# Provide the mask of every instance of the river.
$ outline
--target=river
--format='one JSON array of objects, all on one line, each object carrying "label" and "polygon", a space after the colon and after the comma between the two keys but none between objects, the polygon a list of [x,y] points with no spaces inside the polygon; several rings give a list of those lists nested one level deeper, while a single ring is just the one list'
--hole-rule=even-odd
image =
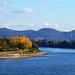
[{"label": "river", "polygon": [[54,48],[48,48],[40,47],[39,49],[46,52],[52,52],[49,54],[45,55],[41,55],[33,57],[27,58],[17,58],[13,59],[15,58],[11,59],[0,59],[0,75],[75,75],[75,49],[68,49]]}]

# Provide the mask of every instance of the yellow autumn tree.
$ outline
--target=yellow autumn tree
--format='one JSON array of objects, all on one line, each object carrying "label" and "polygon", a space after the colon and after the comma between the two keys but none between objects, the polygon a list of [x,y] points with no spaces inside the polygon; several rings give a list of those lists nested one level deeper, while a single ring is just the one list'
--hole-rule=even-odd
[{"label": "yellow autumn tree", "polygon": [[3,44],[1,40],[0,42],[0,48],[4,47],[3,46]]},{"label": "yellow autumn tree", "polygon": [[30,39],[25,36],[13,36],[15,37],[10,37],[9,39],[9,43],[12,44],[16,45],[20,43],[23,43],[26,47],[27,49],[32,47],[32,42],[29,40]]},{"label": "yellow autumn tree", "polygon": [[38,41],[39,40],[35,38],[31,38],[29,39],[33,42],[31,43],[37,43]]},{"label": "yellow autumn tree", "polygon": [[19,50],[20,54],[23,54],[23,50],[21,49]]}]

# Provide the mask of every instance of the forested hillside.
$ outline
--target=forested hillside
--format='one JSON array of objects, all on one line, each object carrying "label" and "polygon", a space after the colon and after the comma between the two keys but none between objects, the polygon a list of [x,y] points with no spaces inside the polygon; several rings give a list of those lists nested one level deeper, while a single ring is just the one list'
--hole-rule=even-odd
[{"label": "forested hillside", "polygon": [[29,38],[35,38],[39,39],[39,38],[51,40],[64,40],[68,41],[75,40],[75,30],[68,32],[64,32],[58,31],[54,29],[48,28],[44,28],[37,31],[32,30],[18,31],[5,28],[1,29],[0,30],[0,37],[5,37],[3,36],[9,37],[18,35],[22,36],[23,35],[27,36]]}]

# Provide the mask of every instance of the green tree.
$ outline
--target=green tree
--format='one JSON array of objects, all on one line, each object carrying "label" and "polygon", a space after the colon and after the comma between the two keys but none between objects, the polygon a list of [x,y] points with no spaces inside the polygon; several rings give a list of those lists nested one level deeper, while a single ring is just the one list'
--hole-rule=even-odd
[{"label": "green tree", "polygon": [[6,41],[6,37],[4,35],[4,41]]},{"label": "green tree", "polygon": [[18,45],[18,48],[24,50],[22,49],[26,49],[27,48],[25,44],[26,43],[21,43],[21,41]]},{"label": "green tree", "polygon": [[32,48],[38,50],[38,45],[34,43],[32,44]]},{"label": "green tree", "polygon": [[48,42],[50,42],[46,39],[44,39],[42,43],[44,47],[47,47],[48,46]]}]

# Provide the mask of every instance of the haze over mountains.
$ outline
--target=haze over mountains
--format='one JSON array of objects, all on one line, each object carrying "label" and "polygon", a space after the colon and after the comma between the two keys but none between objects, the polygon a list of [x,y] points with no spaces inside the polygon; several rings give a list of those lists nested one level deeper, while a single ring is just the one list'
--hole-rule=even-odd
[{"label": "haze over mountains", "polygon": [[29,38],[38,38],[39,39],[40,38],[52,40],[64,40],[68,41],[75,40],[75,30],[68,32],[62,32],[54,29],[48,28],[44,28],[37,31],[31,30],[20,31],[8,29],[6,28],[0,28],[0,37],[7,36],[5,37],[9,37],[19,35],[24,35],[28,37]]}]

